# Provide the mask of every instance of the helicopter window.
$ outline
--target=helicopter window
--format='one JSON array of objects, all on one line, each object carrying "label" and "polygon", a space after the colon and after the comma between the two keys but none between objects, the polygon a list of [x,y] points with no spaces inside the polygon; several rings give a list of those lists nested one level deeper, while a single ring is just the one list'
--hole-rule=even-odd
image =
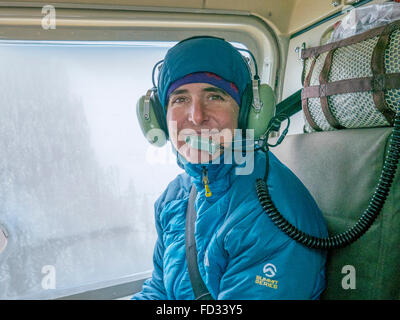
[{"label": "helicopter window", "polygon": [[0,222],[7,232],[7,245],[0,255],[0,299],[55,298],[134,279],[149,273],[152,268],[152,251],[156,237],[153,203],[171,181],[180,171],[168,145],[162,148],[151,147],[144,139],[136,117],[136,102],[152,85],[150,72],[153,66],[175,42],[37,41],[6,41],[1,41],[0,80]]}]

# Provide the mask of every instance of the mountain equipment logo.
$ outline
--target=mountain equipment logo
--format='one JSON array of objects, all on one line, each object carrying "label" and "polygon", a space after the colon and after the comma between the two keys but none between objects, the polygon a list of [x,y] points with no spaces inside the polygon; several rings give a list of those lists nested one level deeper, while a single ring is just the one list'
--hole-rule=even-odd
[{"label": "mountain equipment logo", "polygon": [[266,276],[270,278],[274,277],[276,275],[277,271],[276,267],[273,264],[269,263],[263,267],[263,272],[265,275]]},{"label": "mountain equipment logo", "polygon": [[270,279],[272,278],[276,275],[277,271],[277,270],[276,266],[270,263],[266,263],[268,264],[264,265],[263,270],[264,276],[258,275],[256,276],[255,283],[256,284],[270,288],[274,289],[278,289],[278,282],[279,281]]}]

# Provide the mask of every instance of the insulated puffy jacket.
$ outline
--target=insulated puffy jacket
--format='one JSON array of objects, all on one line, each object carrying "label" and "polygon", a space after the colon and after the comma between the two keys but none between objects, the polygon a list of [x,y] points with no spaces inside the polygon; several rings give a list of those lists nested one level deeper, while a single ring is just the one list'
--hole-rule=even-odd
[{"label": "insulated puffy jacket", "polygon": [[[154,250],[154,269],[151,278],[145,281],[141,292],[134,295],[132,299],[194,299],[185,254],[185,229],[186,211],[191,185],[195,185],[198,192],[195,203],[197,218],[195,225],[195,237],[198,254],[198,264],[201,277],[214,299],[256,299],[260,300],[275,299],[318,299],[325,286],[325,273],[326,251],[307,248],[293,240],[277,228],[266,214],[258,200],[255,188],[255,179],[264,177],[266,165],[266,154],[261,151],[255,151],[252,159],[244,161],[241,165],[236,161],[226,165],[223,160],[218,164],[200,164],[184,163],[185,172],[175,178],[155,203],[155,218],[158,237]],[[267,183],[272,200],[277,208],[286,219],[302,231],[317,237],[327,237],[326,224],[318,207],[309,192],[297,177],[269,151],[269,173]],[[211,196],[205,197],[204,175],[208,177]]]}]

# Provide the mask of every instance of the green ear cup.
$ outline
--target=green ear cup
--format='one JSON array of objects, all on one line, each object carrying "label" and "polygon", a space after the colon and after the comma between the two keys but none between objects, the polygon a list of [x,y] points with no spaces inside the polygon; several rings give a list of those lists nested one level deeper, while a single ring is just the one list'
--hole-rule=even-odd
[{"label": "green ear cup", "polygon": [[259,94],[262,105],[262,109],[257,110],[253,107],[251,107],[249,112],[247,125],[247,129],[254,129],[254,137],[257,141],[266,131],[271,118],[275,115],[275,97],[274,93],[272,89],[269,85],[265,84],[261,84],[259,87]]},{"label": "green ear cup", "polygon": [[167,141],[167,135],[163,126],[158,120],[156,114],[155,109],[158,107],[154,107],[155,99],[151,97],[151,90],[149,90],[146,95],[140,97],[137,103],[136,107],[136,111],[139,124],[144,135],[149,142],[154,146],[161,147],[165,145]]}]

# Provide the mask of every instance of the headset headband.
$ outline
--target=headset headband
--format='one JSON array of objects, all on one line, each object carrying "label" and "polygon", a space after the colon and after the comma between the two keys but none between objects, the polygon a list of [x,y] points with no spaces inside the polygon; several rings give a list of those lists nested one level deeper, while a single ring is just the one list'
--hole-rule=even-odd
[{"label": "headset headband", "polygon": [[[240,52],[241,51],[248,53],[250,56],[254,66],[254,75],[253,80],[257,80],[257,84],[259,84],[260,79],[258,73],[258,68],[256,60],[253,54],[250,50],[242,48],[238,48],[234,46],[231,46]],[[158,65],[159,67],[159,71],[162,67],[162,63],[164,62],[164,58],[155,64],[152,70],[152,80],[153,88],[155,89],[158,87],[155,83],[155,72]],[[207,36],[195,36],[185,39],[182,40],[175,45],[177,45],[189,40],[200,38],[207,38],[218,39],[223,41],[227,41],[225,39],[218,37],[213,36],[209,36],[205,35]],[[247,65],[249,69],[249,73],[251,74],[250,66],[243,55],[242,56]]]}]

